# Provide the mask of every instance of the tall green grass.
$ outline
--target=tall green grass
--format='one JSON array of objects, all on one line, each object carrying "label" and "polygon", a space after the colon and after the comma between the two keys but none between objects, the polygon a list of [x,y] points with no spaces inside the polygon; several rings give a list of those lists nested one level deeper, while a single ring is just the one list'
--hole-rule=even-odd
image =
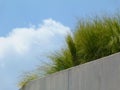
[{"label": "tall green grass", "polygon": [[31,81],[36,79],[40,77],[35,73],[30,73],[32,72],[28,73],[25,73],[22,77],[18,84],[18,88],[19,86],[20,88],[25,86],[25,85]]},{"label": "tall green grass", "polygon": [[[49,62],[51,62],[50,64],[46,64],[44,69],[43,70],[46,76],[46,74],[49,74],[53,73],[69,68],[78,65],[91,61],[110,55],[114,53],[120,52],[120,15],[116,15],[109,17],[110,16],[97,17],[96,19],[96,17],[92,19],[81,20],[79,21],[77,26],[74,31],[72,36],[70,35],[69,34],[66,38],[66,41],[67,47],[63,47],[61,50],[51,54],[48,58],[52,61]],[[26,82],[30,81],[31,79],[28,78],[28,81],[23,79],[23,83]],[[40,70],[39,72],[41,72]],[[26,77],[25,79],[27,79]],[[33,77],[32,79],[34,79]]]},{"label": "tall green grass", "polygon": [[49,68],[49,69],[45,71],[48,74],[54,73],[58,71],[66,69],[71,67],[74,66],[85,63],[91,61],[110,55],[114,53],[116,53],[120,51],[120,16],[118,15],[114,15],[116,16],[109,17],[105,16],[103,17],[99,17],[87,20],[81,20],[78,24],[78,25],[73,34],[73,36],[68,35],[66,39],[67,48],[61,50],[54,54],[51,54],[50,58],[52,62],[52,64]]}]

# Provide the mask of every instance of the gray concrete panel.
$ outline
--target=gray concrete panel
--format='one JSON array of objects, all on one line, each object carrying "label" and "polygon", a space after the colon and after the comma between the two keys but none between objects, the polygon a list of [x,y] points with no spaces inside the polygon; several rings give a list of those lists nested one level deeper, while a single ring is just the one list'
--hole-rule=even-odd
[{"label": "gray concrete panel", "polygon": [[46,78],[46,79],[47,83],[46,81],[47,89],[45,90],[68,90],[68,70],[66,71],[64,71],[53,74],[47,77]]},{"label": "gray concrete panel", "polygon": [[37,79],[39,80],[34,80],[30,82],[19,90],[120,90],[120,53],[117,53],[110,56],[106,57],[90,62],[89,62],[85,64],[74,67],[71,68],[66,70],[55,73],[56,74],[49,75],[43,78]]},{"label": "gray concrete panel", "polygon": [[20,90],[46,90],[46,78],[44,77],[45,78],[41,78],[37,80],[34,80],[30,82]]},{"label": "gray concrete panel", "polygon": [[69,90],[100,90],[101,80],[101,76],[102,64],[101,62],[97,63],[96,61],[93,63],[90,62],[76,67],[69,70]]},{"label": "gray concrete panel", "polygon": [[104,58],[107,60],[103,60],[102,74],[101,79],[102,77],[101,84],[101,90],[120,90],[120,54],[115,54],[117,55],[113,55],[109,58]]}]

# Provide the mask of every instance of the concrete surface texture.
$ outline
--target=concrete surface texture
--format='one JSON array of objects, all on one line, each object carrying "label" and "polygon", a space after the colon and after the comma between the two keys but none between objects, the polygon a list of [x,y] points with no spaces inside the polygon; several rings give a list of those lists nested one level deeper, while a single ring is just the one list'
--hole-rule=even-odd
[{"label": "concrete surface texture", "polygon": [[74,67],[71,68],[63,71],[58,72],[54,74],[46,76],[47,77],[40,78],[40,79],[29,82],[27,85],[20,89],[21,90],[120,90],[120,53],[117,53],[112,55],[93,61],[85,64]]}]

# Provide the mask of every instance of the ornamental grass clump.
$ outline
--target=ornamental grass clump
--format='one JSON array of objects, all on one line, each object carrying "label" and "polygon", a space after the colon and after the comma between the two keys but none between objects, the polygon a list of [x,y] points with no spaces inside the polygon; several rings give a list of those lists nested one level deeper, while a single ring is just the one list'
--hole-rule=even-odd
[{"label": "ornamental grass clump", "polygon": [[48,66],[48,68],[45,72],[48,74],[49,74],[62,70],[75,66],[81,64],[91,61],[116,53],[120,51],[120,19],[119,15],[115,15],[117,16],[109,17],[98,17],[91,20],[87,20],[81,21],[79,22],[77,27],[73,33],[73,36],[69,35],[66,37],[66,41],[67,47],[64,48],[60,51],[56,52],[53,54],[51,54],[50,58],[52,62],[52,65]]},{"label": "ornamental grass clump", "polygon": [[[66,38],[66,46],[64,47],[60,50],[50,54],[51,55],[47,57],[50,59],[50,62],[42,67],[45,67],[42,70],[42,71],[44,74],[45,75],[51,74],[68,68],[78,65],[104,57],[115,53],[120,52],[120,15],[116,15],[109,17],[107,16],[99,17],[87,20],[80,20],[72,35],[67,35]],[[38,78],[37,76],[42,76],[37,73],[32,73],[32,76],[31,74],[22,79],[19,86],[22,86],[32,80]],[[41,68],[40,70],[36,71],[38,72],[41,72]]]}]

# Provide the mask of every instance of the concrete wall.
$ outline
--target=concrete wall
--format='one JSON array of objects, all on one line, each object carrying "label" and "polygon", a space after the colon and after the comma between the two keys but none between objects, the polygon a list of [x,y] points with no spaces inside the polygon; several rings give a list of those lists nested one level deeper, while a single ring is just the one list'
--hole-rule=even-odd
[{"label": "concrete wall", "polygon": [[47,77],[41,78],[40,79],[29,82],[25,87],[21,88],[21,90],[120,90],[120,53],[115,54],[107,57],[105,57],[95,61],[89,62],[85,64],[74,67],[66,70],[55,73],[56,74],[48,75]]}]

